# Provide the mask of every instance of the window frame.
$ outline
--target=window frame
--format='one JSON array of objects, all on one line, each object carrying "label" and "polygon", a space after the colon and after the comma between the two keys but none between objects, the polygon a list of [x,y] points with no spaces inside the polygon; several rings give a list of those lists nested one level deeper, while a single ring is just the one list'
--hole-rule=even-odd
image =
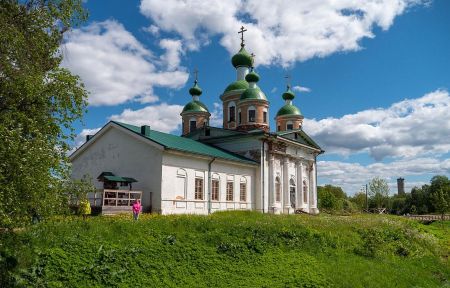
[{"label": "window frame", "polygon": [[[204,179],[199,177],[196,177],[194,183],[194,199],[197,200],[204,200]],[[198,188],[202,189],[200,190],[202,191],[198,191]],[[200,183],[200,185],[198,185],[198,180]]]},{"label": "window frame", "polygon": [[226,191],[226,201],[234,201],[234,182],[232,181],[227,180]]}]

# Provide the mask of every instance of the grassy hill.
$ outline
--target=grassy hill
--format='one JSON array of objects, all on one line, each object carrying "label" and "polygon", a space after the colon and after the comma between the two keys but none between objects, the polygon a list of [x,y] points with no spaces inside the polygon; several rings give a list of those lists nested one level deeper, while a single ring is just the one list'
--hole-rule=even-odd
[{"label": "grassy hill", "polygon": [[254,212],[223,212],[207,216],[170,216],[146,215],[136,222],[132,221],[130,215],[114,217],[93,217],[86,221],[76,218],[63,218],[45,222],[12,234],[1,233],[0,251],[1,285],[32,287],[450,287],[450,271],[448,259],[450,243],[450,221],[426,225],[393,216],[369,216],[365,215],[344,217],[296,215],[286,216],[265,215]]}]

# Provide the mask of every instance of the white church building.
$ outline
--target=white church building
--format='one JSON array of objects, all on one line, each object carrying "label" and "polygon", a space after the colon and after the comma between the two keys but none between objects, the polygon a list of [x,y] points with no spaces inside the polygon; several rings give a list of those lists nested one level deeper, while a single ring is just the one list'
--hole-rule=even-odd
[{"label": "white church building", "polygon": [[317,215],[317,180],[316,157],[324,151],[302,130],[303,115],[293,103],[295,96],[289,87],[282,96],[286,104],[278,109],[275,117],[276,131],[271,132],[269,125],[269,102],[257,84],[260,77],[253,69],[253,57],[246,51],[243,39],[240,51],[231,58],[237,73],[237,80],[227,86],[220,98],[223,104],[223,127],[209,127],[209,109],[199,100],[202,92],[196,80],[189,92],[193,100],[186,104],[181,114],[182,135],[178,136],[153,130],[148,126],[138,126],[112,121],[108,123],[94,135],[89,135],[86,142],[70,156],[72,167],[72,177],[77,180],[89,175],[99,192],[89,196],[92,205],[100,207],[103,213],[113,213],[117,211],[131,211],[129,205],[137,198],[141,198],[144,211],[165,214],[206,214],[223,210],[256,210],[264,213],[289,214],[304,212]]}]

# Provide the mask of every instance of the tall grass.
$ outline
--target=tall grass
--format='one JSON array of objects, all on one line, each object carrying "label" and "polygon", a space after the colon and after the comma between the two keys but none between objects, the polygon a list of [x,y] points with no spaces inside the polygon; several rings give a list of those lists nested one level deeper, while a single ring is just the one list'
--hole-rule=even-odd
[{"label": "tall grass", "polygon": [[132,221],[130,214],[114,217],[93,217],[86,221],[76,218],[61,218],[39,224],[19,233],[2,235],[0,250],[2,270],[0,284],[31,287],[436,287],[449,286],[450,270],[448,264],[449,222],[428,226],[394,216],[368,216],[364,215],[343,217],[296,215],[284,216],[265,215],[254,212],[221,212],[208,216],[194,216],[190,215],[174,216],[145,215],[138,221]]}]

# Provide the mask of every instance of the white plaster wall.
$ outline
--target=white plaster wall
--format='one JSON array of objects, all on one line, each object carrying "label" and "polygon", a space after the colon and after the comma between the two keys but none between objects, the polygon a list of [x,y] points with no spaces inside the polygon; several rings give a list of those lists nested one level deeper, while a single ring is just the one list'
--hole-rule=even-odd
[{"label": "white plaster wall", "polygon": [[[149,211],[151,204],[153,209],[158,209],[158,199],[161,189],[161,173],[162,151],[144,142],[135,138],[140,135],[133,136],[119,128],[112,126],[105,131],[103,135],[97,135],[89,141],[94,141],[76,156],[72,161],[72,179],[80,179],[85,175],[89,175],[92,179],[94,185],[99,189],[103,188],[103,184],[96,179],[102,172],[107,171],[114,173],[115,175],[135,178],[138,182],[132,184],[134,190],[143,191],[142,200],[143,209]],[[153,199],[149,199],[152,193]]]},{"label": "white plaster wall", "polygon": [[[209,191],[208,164],[212,158],[195,157],[178,153],[164,152],[162,163],[162,203],[161,214],[208,214],[208,195]],[[255,209],[255,204],[253,200],[255,191],[255,179],[256,167],[246,166],[231,162],[216,159],[211,165],[211,175],[215,174],[219,176],[219,201],[211,201],[211,212],[223,210],[251,210]],[[195,200],[195,177],[202,177],[204,180],[204,200]],[[186,195],[183,195],[182,189],[177,186],[177,170],[183,169],[187,172],[186,183]],[[227,179],[234,179],[234,194],[233,201],[226,201],[226,189]],[[240,182],[242,177],[245,177],[247,185],[247,201],[240,201]]]}]

